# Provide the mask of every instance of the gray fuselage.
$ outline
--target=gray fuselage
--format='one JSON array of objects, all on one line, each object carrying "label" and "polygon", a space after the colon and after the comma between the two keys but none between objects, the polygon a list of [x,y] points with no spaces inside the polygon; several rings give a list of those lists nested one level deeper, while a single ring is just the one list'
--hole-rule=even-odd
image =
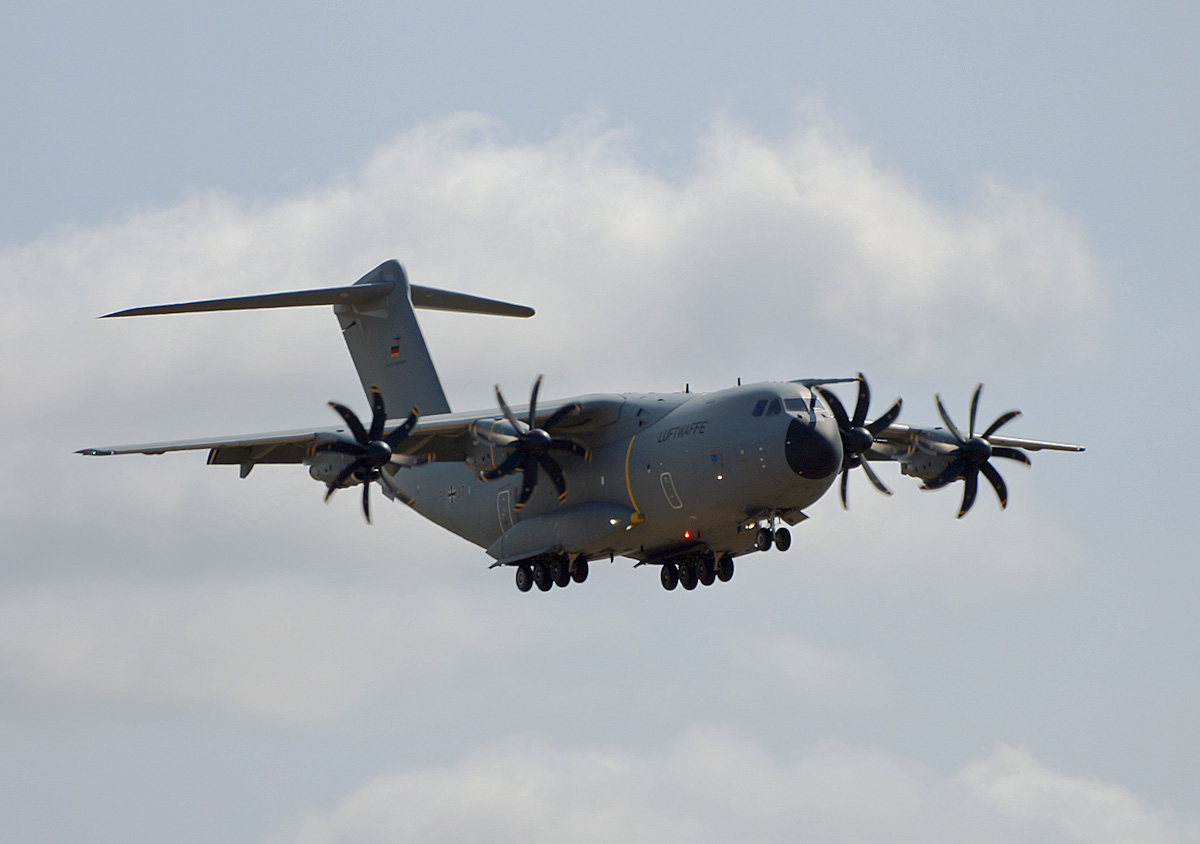
[{"label": "gray fuselage", "polygon": [[[792,523],[830,488],[841,466],[842,450],[837,424],[827,407],[803,384],[788,382],[740,386],[712,393],[628,394],[584,397],[589,405],[611,404],[606,423],[578,436],[592,453],[590,462],[571,454],[560,459],[569,492],[561,503],[550,483],[540,483],[523,509],[514,506],[521,483],[519,473],[488,482],[477,479],[478,466],[492,466],[504,459],[504,449],[481,444],[474,464],[435,463],[398,470],[392,482],[420,514],[501,558],[498,543],[503,534],[519,535],[512,529],[526,521],[537,536],[528,552],[551,550],[593,558],[612,555],[649,560],[695,544],[735,556],[752,550],[757,522],[781,517]],[[480,413],[481,422],[504,424],[498,414]]]}]

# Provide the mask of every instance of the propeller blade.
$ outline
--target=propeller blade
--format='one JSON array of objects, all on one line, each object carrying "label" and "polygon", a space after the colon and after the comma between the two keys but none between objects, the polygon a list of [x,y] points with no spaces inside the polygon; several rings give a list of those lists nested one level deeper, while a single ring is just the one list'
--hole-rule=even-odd
[{"label": "propeller blade", "polygon": [[858,394],[853,417],[851,421],[851,427],[857,428],[862,427],[866,419],[870,400],[870,392],[868,384],[863,373],[859,372],[857,376],[858,380]]},{"label": "propeller blade", "polygon": [[969,425],[969,431],[968,436],[969,438],[974,436],[977,411],[983,385],[981,382],[974,392],[970,406]]},{"label": "propeller blade", "polygon": [[901,411],[902,403],[902,399],[897,399],[894,405],[881,417],[865,426],[872,436],[877,436],[889,427],[898,417]]},{"label": "propeller blade", "polygon": [[860,464],[871,483],[882,493],[889,496],[892,496],[892,491],[882,482],[871,468],[868,462],[865,459],[860,461]]},{"label": "propeller blade", "polygon": [[557,462],[553,458],[546,454],[539,454],[537,460],[555,485],[559,495],[559,499],[560,503],[566,499],[566,485],[561,468]]},{"label": "propeller blade", "polygon": [[983,439],[987,439],[1001,427],[1022,414],[1019,410],[1012,410],[1003,414],[995,420],[981,436]]},{"label": "propeller blade", "polygon": [[848,510],[848,471],[844,469],[842,470],[840,482],[840,496],[843,508]]},{"label": "propeller blade", "polygon": [[924,488],[929,489],[939,489],[958,479],[962,473],[966,462],[961,457],[952,461],[942,474],[930,481],[925,481]]},{"label": "propeller blade", "polygon": [[368,464],[366,460],[360,458],[343,469],[334,480],[328,485],[325,499],[326,503],[334,492],[359,469]]},{"label": "propeller blade", "polygon": [[553,450],[563,451],[574,454],[585,460],[590,462],[591,458],[590,451],[581,443],[573,439],[561,438],[555,438],[550,441],[549,448]]},{"label": "propeller blade", "polygon": [[383,437],[383,441],[389,445],[393,450],[402,442],[407,438],[417,423],[419,416],[419,408],[414,406],[411,410],[409,415],[403,423],[391,432],[387,434]]},{"label": "propeller blade", "polygon": [[969,511],[975,500],[977,493],[977,485],[978,471],[972,467],[964,474],[964,483],[965,485],[963,498],[957,518],[961,518],[965,513]]},{"label": "propeller blade", "polygon": [[519,450],[514,450],[501,464],[490,470],[481,472],[480,476],[483,480],[488,481],[495,480],[503,476],[510,474],[520,467],[524,461],[525,453]]},{"label": "propeller blade", "polygon": [[1031,466],[1031,460],[1024,452],[1018,449],[1002,446],[993,446],[992,451],[992,457],[1001,457],[1023,463],[1028,466]]},{"label": "propeller blade", "polygon": [[390,458],[389,463],[400,466],[410,467],[424,465],[431,462],[431,456],[426,454],[418,455],[394,455]]},{"label": "propeller blade", "polygon": [[849,418],[841,402],[833,392],[818,386],[816,390],[830,408],[834,415],[839,429],[846,430],[851,427]]},{"label": "propeller blade", "polygon": [[939,413],[943,421],[947,428],[960,445],[966,441],[949,416],[940,398],[940,395],[935,395],[935,399]]},{"label": "propeller blade", "polygon": [[552,429],[567,417],[581,411],[581,406],[577,402],[560,408],[553,414],[549,417],[543,427],[543,429],[548,431]]},{"label": "propeller blade", "polygon": [[370,441],[375,441],[380,439],[383,434],[383,429],[386,422],[386,410],[384,400],[378,386],[371,386],[372,420],[368,436]]},{"label": "propeller blade", "polygon": [[988,462],[984,462],[979,468],[992,485],[1000,502],[1001,509],[1006,509],[1008,493],[1006,485],[998,471]]},{"label": "propeller blade", "polygon": [[315,448],[314,451],[319,452],[330,452],[354,456],[361,456],[364,452],[364,448],[356,443],[351,443],[339,440],[335,440],[329,442],[323,443]]},{"label": "propeller blade", "polygon": [[493,430],[491,426],[483,427],[476,423],[472,429],[475,436],[493,446],[507,447],[519,442],[519,437]]},{"label": "propeller blade", "polygon": [[342,417],[351,431],[356,441],[361,445],[366,445],[369,441],[366,431],[355,413],[347,407],[336,402],[332,401],[328,403],[330,407]]},{"label": "propeller blade", "polygon": [[498,384],[495,387],[495,393],[499,407],[506,418],[518,434],[524,433],[525,429],[522,424],[513,413],[513,412],[504,399]]},{"label": "propeller blade", "polygon": [[532,431],[536,426],[536,409],[538,396],[543,380],[543,375],[539,374],[534,383],[531,394],[528,417],[528,426]]},{"label": "propeller blade", "polygon": [[537,481],[538,460],[525,460],[523,467],[523,479],[522,488],[515,509],[521,509],[530,498]]},{"label": "propeller blade", "polygon": [[371,519],[369,501],[369,493],[371,485],[371,481],[369,479],[363,483],[363,491],[362,504],[364,516],[368,524],[371,524]]}]

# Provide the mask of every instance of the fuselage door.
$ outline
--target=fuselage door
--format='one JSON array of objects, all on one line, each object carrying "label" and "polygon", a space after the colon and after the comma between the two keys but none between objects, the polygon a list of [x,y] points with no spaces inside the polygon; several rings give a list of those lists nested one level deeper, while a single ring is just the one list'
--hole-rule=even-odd
[{"label": "fuselage door", "polygon": [[511,490],[505,489],[499,492],[497,499],[497,508],[500,527],[503,534],[513,527],[514,522],[511,501]]},{"label": "fuselage door", "polygon": [[674,485],[670,472],[663,472],[660,477],[661,485],[664,493],[668,502],[672,508],[677,510],[682,508],[683,504]]}]

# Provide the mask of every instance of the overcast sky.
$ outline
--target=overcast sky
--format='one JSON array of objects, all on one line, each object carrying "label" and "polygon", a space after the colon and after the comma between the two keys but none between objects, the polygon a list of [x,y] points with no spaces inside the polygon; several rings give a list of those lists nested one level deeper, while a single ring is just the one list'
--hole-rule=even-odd
[{"label": "overcast sky", "polygon": [[[949,4],[609,5],[582,10],[552,3],[337,6],[256,3],[245,9],[124,2],[96,5],[8,4],[0,33],[0,419],[0,555],[0,840],[25,842],[760,841],[1200,842],[1200,574],[1192,531],[1199,460],[1186,435],[1197,408],[1200,145],[1200,13],[1193,4],[1006,4],[990,12]],[[489,407],[497,380],[515,402],[543,372],[547,399],[595,391],[717,389],[742,381],[868,374],[880,410],[900,394],[906,424],[936,425],[935,391],[961,423],[979,381],[985,420],[1019,406],[1011,435],[1084,443],[1085,454],[1033,454],[1033,468],[1004,464],[1011,504],[1003,514],[986,488],[968,517],[955,521],[959,490],[928,494],[887,466],[888,500],[854,477],[848,513],[829,495],[795,531],[793,549],[739,559],[737,578],[718,588],[664,593],[653,569],[596,563],[586,585],[523,595],[479,550],[377,496],[375,525],[366,527],[353,494],[321,504],[322,489],[299,467],[260,467],[247,480],[194,454],[85,460],[75,448],[333,424],[327,399],[367,407],[331,313],[317,309],[96,322],[102,312],[162,302],[344,284],[395,256],[414,281],[535,306],[532,321],[422,312],[422,324],[454,410]]]}]

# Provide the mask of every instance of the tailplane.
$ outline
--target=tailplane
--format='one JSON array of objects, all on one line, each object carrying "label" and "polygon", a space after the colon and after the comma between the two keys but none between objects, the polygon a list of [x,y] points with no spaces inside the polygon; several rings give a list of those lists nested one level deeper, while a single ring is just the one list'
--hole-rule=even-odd
[{"label": "tailplane", "polygon": [[131,309],[104,315],[114,317],[324,305],[333,305],[344,338],[367,396],[377,384],[388,409],[395,415],[417,405],[423,415],[449,412],[449,406],[413,310],[419,308],[527,318],[535,313],[532,308],[443,290],[410,285],[403,266],[389,259],[351,286],[174,304]]}]

